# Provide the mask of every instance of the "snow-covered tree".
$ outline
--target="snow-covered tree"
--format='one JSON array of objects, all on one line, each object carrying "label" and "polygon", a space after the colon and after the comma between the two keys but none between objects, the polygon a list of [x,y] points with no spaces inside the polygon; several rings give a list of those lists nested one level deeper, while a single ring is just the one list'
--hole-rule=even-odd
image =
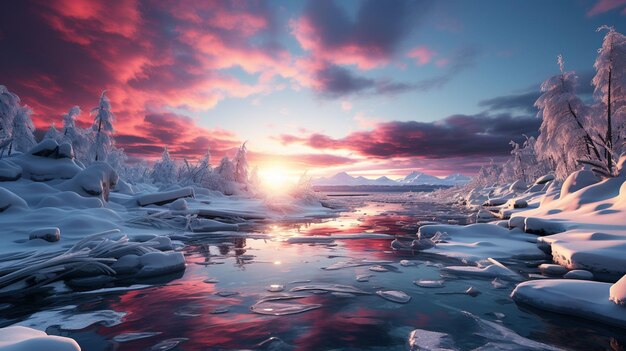
[{"label": "snow-covered tree", "polygon": [[212,170],[210,163],[210,153],[209,149],[205,154],[198,162],[194,164],[185,158],[184,163],[179,172],[179,178],[181,183],[185,185],[189,185],[193,184],[202,186],[208,178]]},{"label": "snow-covered tree", "polygon": [[174,184],[177,180],[176,167],[176,163],[171,158],[167,147],[165,147],[160,161],[156,162],[151,173],[151,178],[154,183],[159,184]]},{"label": "snow-covered tree", "polygon": [[0,85],[0,143],[6,147],[10,147],[11,142],[9,140],[12,136],[13,121],[20,107],[20,98],[15,94],[9,91],[4,85]]},{"label": "snow-covered tree", "polygon": [[87,159],[87,155],[89,151],[91,142],[90,138],[89,131],[82,128],[76,125],[76,121],[81,112],[79,106],[74,106],[69,109],[68,113],[63,115],[63,131],[61,140],[71,144],[75,154],[76,158],[84,162],[92,161]]},{"label": "snow-covered tree", "polygon": [[235,172],[234,176],[236,181],[245,185],[248,181],[248,171],[247,152],[246,143],[244,142],[238,150],[234,158]]},{"label": "snow-covered tree", "polygon": [[556,166],[555,172],[557,177],[562,179],[578,168],[577,162],[582,159],[593,160],[600,160],[601,156],[599,148],[588,132],[588,127],[584,125],[586,120],[585,116],[589,114],[590,110],[576,94],[577,77],[575,72],[565,72],[562,57],[559,56],[558,62],[561,69],[561,73],[546,80],[541,86],[542,94],[534,105],[539,109],[538,117],[543,118],[536,144],[538,156],[545,160],[553,160]]},{"label": "snow-covered tree", "polygon": [[539,159],[536,150],[536,138],[524,135],[526,139],[521,145],[513,141],[509,142],[513,148],[511,152],[512,157],[506,162],[502,173],[504,177],[513,177],[510,179],[503,179],[507,182],[511,182],[520,179],[527,183],[532,182],[551,171],[550,165],[548,161]]},{"label": "snow-covered tree", "polygon": [[31,119],[32,110],[27,106],[20,106],[17,111],[13,120],[12,131],[13,145],[13,149],[22,152],[26,152],[36,144],[33,133],[35,129],[34,125]]},{"label": "snow-covered tree", "polygon": [[591,115],[592,125],[597,135],[598,141],[604,149],[605,166],[606,176],[614,175],[615,165],[621,153],[625,150],[624,144],[626,129],[626,36],[615,31],[614,27],[602,26],[597,31],[607,30],[602,46],[599,50],[594,66],[596,73],[592,81],[594,88],[594,97],[597,102],[593,114]]},{"label": "snow-covered tree", "polygon": [[94,142],[91,147],[89,154],[91,159],[97,161],[106,161],[109,153],[113,144],[111,137],[111,135],[114,131],[113,124],[115,117],[111,110],[111,106],[109,98],[106,95],[106,90],[102,92],[98,106],[92,109],[91,113],[94,115],[94,122],[92,128],[95,133]]},{"label": "snow-covered tree", "polygon": [[236,180],[235,175],[235,166],[231,160],[228,157],[224,156],[221,160],[220,164],[217,168],[216,171],[217,173],[223,180],[228,181],[234,181]]},{"label": "snow-covered tree", "polygon": [[57,142],[61,140],[63,136],[61,132],[58,131],[54,122],[53,122],[48,129],[43,138],[46,139],[51,139],[57,141]]}]

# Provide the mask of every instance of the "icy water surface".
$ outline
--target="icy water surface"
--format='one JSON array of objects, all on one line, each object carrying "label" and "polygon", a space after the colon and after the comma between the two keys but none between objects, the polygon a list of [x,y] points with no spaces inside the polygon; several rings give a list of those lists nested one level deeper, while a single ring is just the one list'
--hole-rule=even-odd
[{"label": "icy water surface", "polygon": [[[460,350],[471,350],[486,345],[483,349],[494,349],[492,344],[504,341],[514,350],[543,349],[523,338],[567,349],[590,350],[623,350],[626,344],[623,331],[585,321],[518,307],[508,298],[514,284],[494,284],[491,279],[469,279],[442,275],[439,268],[460,263],[424,253],[398,253],[390,250],[390,239],[370,238],[331,241],[319,240],[314,243],[287,243],[287,239],[296,235],[386,233],[401,236],[415,235],[417,221],[468,222],[468,214],[447,206],[414,201],[410,194],[377,194],[373,195],[340,197],[355,209],[341,214],[338,218],[310,223],[272,223],[258,227],[255,235],[266,234],[267,238],[240,237],[198,240],[184,247],[188,265],[183,275],[135,284],[155,284],[141,289],[77,294],[65,292],[54,298],[34,298],[18,307],[0,307],[0,321],[4,326],[21,320],[27,325],[55,322],[58,326],[48,328],[48,333],[69,336],[76,339],[84,350],[231,350],[248,349],[271,350],[406,350],[411,330],[420,329],[449,334]],[[524,272],[534,272],[523,262],[507,261],[509,267]]]}]

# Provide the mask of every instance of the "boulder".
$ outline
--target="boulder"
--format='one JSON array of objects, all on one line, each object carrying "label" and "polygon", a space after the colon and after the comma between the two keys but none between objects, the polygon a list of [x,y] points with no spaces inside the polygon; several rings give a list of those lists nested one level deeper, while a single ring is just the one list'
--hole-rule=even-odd
[{"label": "boulder", "polygon": [[592,272],[585,270],[571,270],[564,275],[564,278],[569,279],[589,280],[593,280],[594,277]]},{"label": "boulder", "polygon": [[51,139],[44,139],[38,144],[31,148],[28,153],[34,156],[45,157],[51,157],[51,156],[56,158],[58,151],[59,146],[55,140]]},{"label": "boulder", "polygon": [[555,179],[554,175],[552,174],[549,174],[542,176],[537,179],[534,184],[544,184]]},{"label": "boulder", "polygon": [[561,276],[568,272],[567,268],[557,264],[542,264],[538,267],[542,273],[546,275],[557,276]]},{"label": "boulder", "polygon": [[527,217],[524,222],[524,232],[540,235],[550,235],[560,233],[565,231],[563,225],[558,222],[534,217]]},{"label": "boulder", "polygon": [[61,238],[61,233],[59,228],[55,227],[47,227],[45,228],[41,228],[33,230],[29,233],[29,240],[40,239],[50,242],[58,242]]},{"label": "boulder", "polygon": [[104,201],[108,201],[110,191],[114,189],[119,179],[117,174],[108,163],[97,161],[78,173],[72,178],[59,185],[59,190],[64,190],[73,191],[83,196],[96,196],[100,198]]}]

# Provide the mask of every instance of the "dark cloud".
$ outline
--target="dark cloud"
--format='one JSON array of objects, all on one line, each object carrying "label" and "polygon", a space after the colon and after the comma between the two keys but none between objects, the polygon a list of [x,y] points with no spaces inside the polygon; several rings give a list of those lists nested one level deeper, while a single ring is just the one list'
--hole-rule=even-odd
[{"label": "dark cloud", "polygon": [[[489,111],[510,110],[517,110],[532,114],[536,114],[537,110],[534,104],[541,94],[540,88],[541,84],[539,83],[532,86],[529,91],[516,94],[505,95],[485,100],[479,102],[479,106],[487,108]],[[577,92],[583,100],[590,100],[593,90],[591,82],[596,72],[592,70],[587,70],[578,73],[578,83]]]},{"label": "dark cloud", "polygon": [[313,51],[312,55],[325,56],[329,53],[344,54],[344,58],[353,63],[366,66],[368,61],[388,58],[394,54],[401,44],[412,32],[430,6],[430,2],[422,1],[396,0],[392,1],[368,0],[361,2],[355,17],[351,16],[346,9],[333,0],[309,0],[296,28],[296,35],[305,49]]},{"label": "dark cloud", "polygon": [[479,106],[488,108],[489,111],[512,109],[518,109],[530,113],[536,113],[537,109],[533,106],[535,102],[541,94],[538,90],[524,93],[501,96],[485,100],[479,102]]},{"label": "dark cloud", "polygon": [[303,137],[284,135],[279,138],[286,144],[301,143],[316,149],[343,149],[352,151],[363,156],[382,159],[393,157],[405,158],[410,157],[433,159],[444,159],[458,157],[482,157],[503,156],[510,152],[509,141],[514,140],[519,141],[523,138],[523,134],[536,135],[540,122],[536,117],[513,117],[508,114],[489,115],[481,114],[478,115],[455,115],[439,121],[429,123],[413,121],[396,121],[378,124],[373,130],[354,132],[343,138],[335,139],[323,134],[313,134]]},{"label": "dark cloud", "polygon": [[359,76],[348,69],[337,65],[325,65],[315,73],[316,83],[315,87],[320,94],[326,97],[335,98],[348,95],[357,94],[391,95],[406,92],[413,89],[413,85],[395,82],[387,79],[372,79]]}]

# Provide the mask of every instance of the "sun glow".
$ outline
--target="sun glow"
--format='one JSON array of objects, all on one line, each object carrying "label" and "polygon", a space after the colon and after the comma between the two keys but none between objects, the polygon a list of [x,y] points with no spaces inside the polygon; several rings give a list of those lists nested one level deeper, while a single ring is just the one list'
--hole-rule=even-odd
[{"label": "sun glow", "polygon": [[276,166],[263,169],[259,169],[259,177],[263,185],[273,190],[287,189],[291,184],[292,186],[294,182],[292,178],[290,170],[284,167]]}]

